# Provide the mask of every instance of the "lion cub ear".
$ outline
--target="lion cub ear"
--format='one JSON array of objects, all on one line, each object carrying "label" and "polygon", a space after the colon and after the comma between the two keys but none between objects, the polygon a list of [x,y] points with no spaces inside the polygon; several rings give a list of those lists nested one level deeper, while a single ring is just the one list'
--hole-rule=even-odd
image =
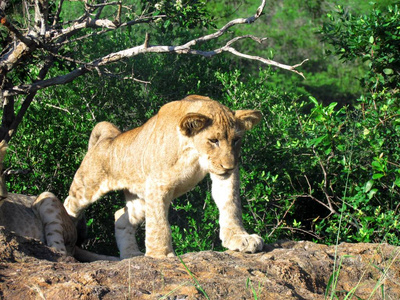
[{"label": "lion cub ear", "polygon": [[179,126],[182,133],[186,136],[190,137],[195,135],[208,126],[211,125],[212,121],[210,118],[201,114],[195,113],[187,113],[181,120]]},{"label": "lion cub ear", "polygon": [[241,121],[245,128],[245,130],[249,130],[251,129],[262,120],[262,115],[260,111],[256,110],[238,110],[236,111],[235,112],[235,117]]}]

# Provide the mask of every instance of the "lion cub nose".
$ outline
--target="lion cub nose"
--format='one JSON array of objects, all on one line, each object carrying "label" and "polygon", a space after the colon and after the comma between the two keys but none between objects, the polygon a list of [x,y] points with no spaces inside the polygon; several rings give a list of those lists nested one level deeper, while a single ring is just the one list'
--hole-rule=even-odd
[{"label": "lion cub nose", "polygon": [[235,166],[232,165],[220,164],[221,168],[225,170],[226,172],[230,172],[234,170]]}]

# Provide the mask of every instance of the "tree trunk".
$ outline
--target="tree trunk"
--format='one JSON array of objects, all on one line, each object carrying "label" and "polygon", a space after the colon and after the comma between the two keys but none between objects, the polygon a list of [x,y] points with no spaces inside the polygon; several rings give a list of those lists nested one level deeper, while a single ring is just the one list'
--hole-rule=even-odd
[{"label": "tree trunk", "polygon": [[0,144],[0,200],[7,197],[7,190],[4,179],[3,168],[3,163],[7,150],[8,146],[6,142],[3,139]]}]

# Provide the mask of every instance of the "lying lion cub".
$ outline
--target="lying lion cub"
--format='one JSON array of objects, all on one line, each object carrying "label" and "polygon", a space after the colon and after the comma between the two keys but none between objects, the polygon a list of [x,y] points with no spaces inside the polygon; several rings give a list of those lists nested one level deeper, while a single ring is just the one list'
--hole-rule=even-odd
[{"label": "lying lion cub", "polygon": [[240,110],[234,111],[207,97],[192,95],[180,101],[174,101],[163,106],[158,113],[140,127],[121,133],[112,123],[102,122],[96,125],[92,132],[89,143],[89,149],[74,177],[69,193],[64,205],[69,215],[77,223],[86,207],[111,190],[126,190],[127,200],[126,208],[116,213],[116,236],[122,259],[140,254],[135,238],[136,227],[146,218],[146,256],[157,257],[174,256],[168,219],[168,209],[172,200],[190,190],[209,173],[212,180],[212,195],[219,210],[220,236],[223,246],[229,249],[253,253],[262,249],[264,241],[257,235],[247,233],[243,227],[239,189],[239,170],[238,165],[241,142],[244,134],[261,120],[261,112],[254,110]]},{"label": "lying lion cub", "polygon": [[37,239],[56,250],[61,254],[65,256],[74,256],[78,261],[89,262],[99,260],[119,260],[115,257],[97,254],[80,248],[76,245],[77,237],[77,231],[74,224],[61,203],[55,195],[49,192],[43,192],[37,197],[11,193],[8,193],[2,172],[3,167],[3,163],[8,147],[7,143],[3,140],[0,144],[0,226],[4,227],[8,230],[18,235]]},{"label": "lying lion cub", "polygon": [[84,262],[90,262],[98,260],[119,260],[117,257],[98,254],[82,249],[75,245],[77,240],[77,232],[73,222],[66,212],[62,204],[55,195],[49,192],[43,192],[37,197],[18,194],[8,193],[7,197],[0,200],[0,226],[4,226],[7,230],[13,232],[18,235],[37,239],[56,250],[61,254],[65,256],[73,256],[78,260]]}]

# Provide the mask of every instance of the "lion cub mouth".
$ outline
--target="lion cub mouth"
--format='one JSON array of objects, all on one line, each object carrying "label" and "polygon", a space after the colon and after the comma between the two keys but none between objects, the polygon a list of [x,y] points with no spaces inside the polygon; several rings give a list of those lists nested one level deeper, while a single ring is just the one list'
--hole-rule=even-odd
[{"label": "lion cub mouth", "polygon": [[235,168],[231,169],[227,169],[219,167],[214,167],[210,172],[216,175],[226,177],[230,175],[234,172]]}]

